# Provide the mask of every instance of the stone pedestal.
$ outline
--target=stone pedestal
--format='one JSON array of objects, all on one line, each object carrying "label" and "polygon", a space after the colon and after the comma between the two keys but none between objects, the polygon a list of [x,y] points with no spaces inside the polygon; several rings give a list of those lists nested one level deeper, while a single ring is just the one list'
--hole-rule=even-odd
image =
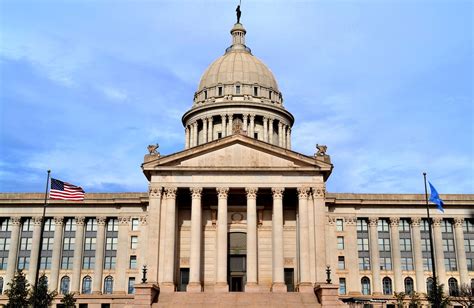
[{"label": "stone pedestal", "polygon": [[214,292],[217,293],[225,293],[229,292],[229,287],[227,283],[216,283],[214,287]]},{"label": "stone pedestal", "polygon": [[312,293],[314,292],[314,288],[312,283],[304,282],[303,282],[299,284],[298,289],[300,293]]},{"label": "stone pedestal", "polygon": [[339,286],[338,285],[330,284],[318,284],[314,289],[316,296],[323,307],[331,307],[346,306],[343,302],[339,300],[338,292],[339,288]]},{"label": "stone pedestal", "polygon": [[160,287],[160,292],[165,293],[171,293],[175,292],[175,285],[172,283],[166,282],[164,282],[160,284],[159,289]]},{"label": "stone pedestal", "polygon": [[272,286],[272,292],[277,293],[286,293],[287,291],[287,287],[285,283],[274,283]]},{"label": "stone pedestal", "polygon": [[191,282],[187,285],[186,292],[191,293],[198,293],[202,292],[202,287],[200,283],[197,283]]},{"label": "stone pedestal", "polygon": [[249,282],[245,285],[245,292],[250,293],[258,293],[260,292],[260,288],[257,283]]},{"label": "stone pedestal", "polygon": [[157,285],[149,283],[141,283],[143,284],[139,284],[135,285],[135,293],[134,298],[133,307],[151,307],[153,303],[154,302],[155,302],[160,292],[160,288]]}]

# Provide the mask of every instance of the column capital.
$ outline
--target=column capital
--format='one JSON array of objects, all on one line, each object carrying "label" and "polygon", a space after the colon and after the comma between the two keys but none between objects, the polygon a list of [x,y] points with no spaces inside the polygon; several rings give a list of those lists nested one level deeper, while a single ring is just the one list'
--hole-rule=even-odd
[{"label": "column capital", "polygon": [[207,117],[203,117],[200,119],[204,124],[207,120]]},{"label": "column capital", "polygon": [[412,217],[411,220],[411,225],[415,227],[419,227],[421,222],[421,217]]},{"label": "column capital", "polygon": [[175,187],[165,187],[164,189],[165,195],[167,199],[172,199],[176,198],[176,196],[177,188]]},{"label": "column capital", "polygon": [[229,117],[227,118],[232,119],[233,117],[233,113],[230,113],[226,115]]},{"label": "column capital", "polygon": [[263,116],[263,121],[266,122],[269,118],[267,116]]},{"label": "column capital", "polygon": [[256,199],[258,190],[258,188],[254,187],[247,187],[249,188],[245,188],[246,194],[247,195],[247,199]]},{"label": "column capital", "polygon": [[439,225],[440,227],[443,220],[443,218],[441,217],[434,217],[432,218],[433,222],[433,226],[439,227]]},{"label": "column capital", "polygon": [[273,199],[282,199],[283,197],[283,195],[285,188],[279,187],[274,187],[276,188],[272,188],[272,191]]},{"label": "column capital", "polygon": [[158,186],[151,184],[149,186],[149,197],[152,198],[160,198],[161,196],[162,191],[162,187],[160,186]]},{"label": "column capital", "polygon": [[55,216],[54,218],[54,222],[56,226],[60,226],[63,225],[64,221],[64,217],[62,216]]},{"label": "column capital", "polygon": [[227,115],[225,114],[220,114],[220,116],[224,119],[226,119]]},{"label": "column capital", "polygon": [[331,226],[336,224],[336,222],[337,218],[332,216],[329,216],[327,217],[329,225],[331,225]]},{"label": "column capital", "polygon": [[190,187],[190,192],[193,200],[194,199],[200,199],[202,195],[202,192],[203,188],[201,187]]},{"label": "column capital", "polygon": [[131,217],[129,216],[120,216],[118,217],[119,225],[128,225],[131,219]]},{"label": "column capital", "polygon": [[228,197],[228,193],[229,189],[228,187],[217,187],[216,190],[218,194],[218,198],[221,199],[226,199]]},{"label": "column capital", "polygon": [[21,217],[19,216],[14,216],[10,218],[10,223],[13,225],[20,225],[21,223]]},{"label": "column capital", "polygon": [[83,216],[77,216],[76,215],[75,220],[76,225],[80,226],[84,225],[85,221],[85,217]]},{"label": "column capital", "polygon": [[213,116],[208,116],[207,119],[209,122],[213,122]]},{"label": "column capital", "polygon": [[253,121],[256,115],[257,114],[251,113],[249,116],[251,121]]},{"label": "column capital", "polygon": [[356,225],[357,221],[357,217],[355,216],[348,216],[344,217],[344,222],[348,225]]},{"label": "column capital", "polygon": [[96,217],[97,223],[99,225],[105,226],[104,225],[106,224],[107,218],[108,217],[102,216],[98,216],[100,217]]},{"label": "column capital", "polygon": [[380,218],[376,217],[370,217],[368,218],[369,220],[369,226],[373,227],[377,227],[378,223],[378,219]]},{"label": "column capital", "polygon": [[242,116],[244,121],[248,118],[248,115],[247,114],[243,114]]},{"label": "column capital", "polygon": [[35,216],[31,219],[33,220],[33,224],[36,225],[41,225],[42,219],[42,217],[40,216]]},{"label": "column capital", "polygon": [[300,199],[305,198],[307,198],[308,197],[309,187],[303,186],[297,188],[298,196]]},{"label": "column capital", "polygon": [[139,217],[139,222],[140,220],[141,225],[147,225],[148,217],[147,215],[144,215]]},{"label": "column capital", "polygon": [[464,223],[464,218],[460,217],[455,217],[454,220],[454,227],[457,228],[462,228]]},{"label": "column capital", "polygon": [[320,185],[319,185],[312,187],[313,197],[316,198],[324,198],[325,196],[325,186],[326,185],[322,184]]},{"label": "column capital", "polygon": [[398,227],[400,219],[399,217],[391,217],[389,218],[390,222],[390,226],[393,227]]}]

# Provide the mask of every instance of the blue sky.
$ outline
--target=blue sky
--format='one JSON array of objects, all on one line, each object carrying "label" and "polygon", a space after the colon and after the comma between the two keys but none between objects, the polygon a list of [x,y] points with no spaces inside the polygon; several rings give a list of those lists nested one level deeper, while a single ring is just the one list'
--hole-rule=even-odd
[{"label": "blue sky", "polygon": [[[312,156],[315,143],[327,145],[335,168],[327,184],[329,192],[387,193],[423,193],[423,170],[440,193],[474,193],[473,1],[348,1],[281,1],[243,0],[241,20],[247,30],[247,46],[273,70],[283,95],[285,107],[295,116],[292,145],[294,150]],[[147,182],[140,168],[147,145],[158,142],[162,156],[184,148],[184,132],[180,118],[189,109],[201,75],[209,64],[230,45],[230,30],[235,20],[235,1],[9,1],[0,1],[0,192],[42,192],[48,168],[54,177],[83,186],[89,192],[146,191]]]}]

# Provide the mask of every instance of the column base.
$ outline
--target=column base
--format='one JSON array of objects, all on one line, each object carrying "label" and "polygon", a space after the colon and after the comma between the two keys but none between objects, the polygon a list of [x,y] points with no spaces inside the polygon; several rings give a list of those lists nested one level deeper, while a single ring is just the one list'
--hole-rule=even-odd
[{"label": "column base", "polygon": [[229,287],[227,283],[225,282],[217,282],[214,287],[214,292],[217,293],[225,293],[229,292]]},{"label": "column base", "polygon": [[287,291],[287,287],[285,283],[281,282],[276,282],[278,283],[273,283],[271,290],[272,292],[277,293],[286,293]]},{"label": "column base", "polygon": [[186,292],[191,293],[198,293],[202,292],[202,287],[200,282],[191,282],[187,285]]},{"label": "column base", "polygon": [[314,287],[312,283],[308,282],[301,282],[298,287],[300,293],[314,293]]},{"label": "column base", "polygon": [[255,282],[247,282],[245,286],[245,292],[252,293],[256,293],[260,292],[260,288],[258,284]]},{"label": "column base", "polygon": [[175,287],[174,283],[170,282],[164,282],[159,285],[160,292],[167,293],[171,293],[175,292]]}]

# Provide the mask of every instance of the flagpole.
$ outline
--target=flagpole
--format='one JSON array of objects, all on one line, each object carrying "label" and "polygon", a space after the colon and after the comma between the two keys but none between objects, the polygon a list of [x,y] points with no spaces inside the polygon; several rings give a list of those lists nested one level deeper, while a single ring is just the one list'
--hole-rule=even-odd
[{"label": "flagpole", "polygon": [[428,199],[427,185],[426,176],[426,172],[423,173],[424,179],[425,197],[427,213],[427,217],[429,226],[429,235],[430,245],[431,261],[432,265],[433,281],[434,306],[434,307],[438,308],[440,307],[440,303],[438,301],[438,297],[436,269],[434,250],[432,231],[432,222],[430,216],[429,206]]},{"label": "flagpole", "polygon": [[39,279],[39,275],[41,262],[41,256],[43,240],[43,232],[45,223],[46,205],[47,207],[48,197],[48,191],[49,187],[50,177],[51,170],[47,170],[47,179],[45,193],[43,209],[43,212],[41,222],[41,228],[39,244],[39,248],[37,264],[35,278],[35,288],[37,288],[38,283]]}]

